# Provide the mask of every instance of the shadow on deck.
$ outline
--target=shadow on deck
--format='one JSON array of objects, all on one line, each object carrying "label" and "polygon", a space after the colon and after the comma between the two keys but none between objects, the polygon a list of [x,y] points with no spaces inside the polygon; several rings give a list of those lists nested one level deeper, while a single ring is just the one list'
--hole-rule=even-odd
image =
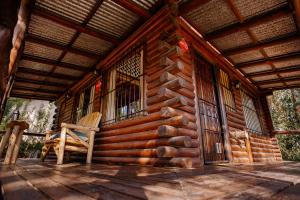
[{"label": "shadow on deck", "polygon": [[207,166],[197,169],[159,168],[154,167],[128,166],[118,166],[98,164],[86,165],[74,163],[58,166],[53,162],[50,161],[43,163],[37,160],[32,160],[20,159],[16,166],[1,166],[0,177],[4,199],[11,199],[15,200],[22,199],[70,199],[74,200],[79,199],[153,199],[157,200],[162,199],[187,199],[287,199],[291,200],[300,198],[300,163],[287,162],[269,165],[231,165]]}]

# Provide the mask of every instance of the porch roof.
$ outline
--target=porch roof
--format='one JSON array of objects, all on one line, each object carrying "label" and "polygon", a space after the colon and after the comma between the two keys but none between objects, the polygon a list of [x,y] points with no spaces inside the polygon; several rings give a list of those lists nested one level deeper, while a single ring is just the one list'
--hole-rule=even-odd
[{"label": "porch roof", "polygon": [[[51,100],[55,100],[85,75],[95,69],[97,64],[139,27],[158,11],[164,4],[162,0],[93,0],[65,1],[37,0],[32,10],[23,52],[19,63],[14,84],[10,96]],[[179,14],[189,23],[231,63],[234,68],[262,91],[293,87],[300,87],[300,39],[299,35],[300,3],[295,0],[294,4],[286,0],[270,0],[266,1],[240,0],[192,0],[188,1],[180,1]]]}]

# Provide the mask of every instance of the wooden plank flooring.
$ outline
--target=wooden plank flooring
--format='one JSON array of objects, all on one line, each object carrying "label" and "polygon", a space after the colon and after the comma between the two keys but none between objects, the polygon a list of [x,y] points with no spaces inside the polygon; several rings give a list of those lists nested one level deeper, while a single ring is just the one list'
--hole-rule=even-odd
[{"label": "wooden plank flooring", "polygon": [[284,163],[268,165],[230,165],[208,166],[198,169],[161,168],[134,166],[118,166],[98,164],[86,165],[75,163],[66,164],[59,166],[50,161],[43,163],[37,160],[33,160],[19,159],[16,166],[8,166],[0,165],[0,177],[2,188],[3,198],[8,200],[31,199],[83,199],[111,199],[115,200],[120,199],[132,200],[139,199],[172,200],[183,199],[187,200],[210,199],[286,199],[293,200],[300,199],[300,163]]}]

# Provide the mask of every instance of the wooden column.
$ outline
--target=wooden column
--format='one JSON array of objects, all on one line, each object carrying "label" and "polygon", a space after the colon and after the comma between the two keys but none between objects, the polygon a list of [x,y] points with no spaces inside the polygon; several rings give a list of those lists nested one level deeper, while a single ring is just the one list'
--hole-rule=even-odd
[{"label": "wooden column", "polygon": [[6,154],[4,161],[4,164],[15,164],[18,156],[19,151],[19,147],[22,139],[23,131],[29,127],[27,123],[24,121],[17,120],[15,121],[11,121],[7,126],[10,131],[8,130],[6,133],[6,134],[3,139],[3,143],[1,140],[1,149],[4,148],[5,144],[5,139],[7,143],[7,134],[11,132],[12,133],[8,136],[9,138],[9,142]]},{"label": "wooden column", "polygon": [[11,127],[7,127],[6,130],[5,134],[4,135],[1,140],[0,145],[0,159],[2,156],[2,154],[5,147],[8,141],[10,134],[11,136],[12,129]]}]

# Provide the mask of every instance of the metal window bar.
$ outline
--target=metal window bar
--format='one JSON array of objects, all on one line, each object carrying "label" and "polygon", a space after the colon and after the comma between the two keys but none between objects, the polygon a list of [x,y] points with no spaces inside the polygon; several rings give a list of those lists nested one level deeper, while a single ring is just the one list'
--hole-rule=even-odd
[{"label": "metal window bar", "polygon": [[75,123],[79,121],[82,117],[93,112],[94,99],[95,91],[95,83],[93,82],[94,83],[84,89],[80,92],[78,106],[77,105],[75,116],[76,116],[75,121]]},{"label": "metal window bar", "polygon": [[227,111],[236,112],[236,107],[234,98],[230,84],[230,80],[228,74],[222,70],[220,68],[219,73],[219,81],[222,93],[225,106],[226,110]]},{"label": "metal window bar", "polygon": [[131,119],[145,114],[143,108],[144,110],[144,84],[143,61],[143,51],[141,48],[137,48],[129,53],[121,60],[106,70],[102,75],[103,79],[104,89],[101,98],[103,103],[102,104],[103,121],[102,124],[105,125],[117,122],[123,120],[127,119]]},{"label": "metal window bar", "polygon": [[242,103],[244,115],[245,116],[246,126],[250,131],[258,134],[262,134],[262,130],[260,121],[258,116],[257,111],[252,98],[245,93],[245,92],[241,90]]}]

